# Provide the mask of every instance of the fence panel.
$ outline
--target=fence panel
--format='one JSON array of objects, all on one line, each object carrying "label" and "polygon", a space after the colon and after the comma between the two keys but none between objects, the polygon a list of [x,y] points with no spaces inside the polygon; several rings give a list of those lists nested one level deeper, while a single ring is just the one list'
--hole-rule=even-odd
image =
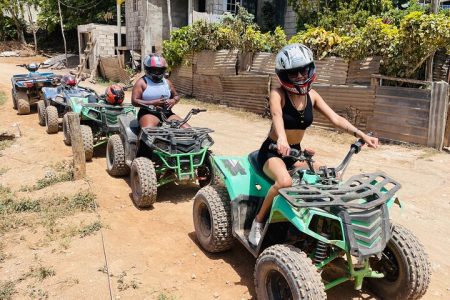
[{"label": "fence panel", "polygon": [[380,66],[381,58],[379,57],[369,57],[364,59],[356,61],[352,61],[349,63],[347,79],[346,84],[359,84],[370,85],[371,81],[371,74],[378,74]]},{"label": "fence panel", "polygon": [[189,55],[184,58],[180,66],[176,67],[172,72],[170,78],[176,89],[178,93],[185,95],[189,95],[189,96],[193,94],[193,56]]},{"label": "fence panel", "polygon": [[317,72],[317,77],[316,82],[318,83],[340,85],[345,85],[347,77],[348,67],[349,65],[347,60],[342,58],[336,57],[327,57],[326,59],[320,60],[315,61]]},{"label": "fence panel", "polygon": [[269,87],[270,79],[269,75],[239,75],[235,76],[222,76],[221,79],[223,91],[222,99],[220,103],[228,106],[242,109],[259,114],[263,113],[267,105],[267,99],[269,92]]},{"label": "fence panel", "polygon": [[218,51],[202,51],[194,55],[194,74],[205,75],[218,76],[235,75],[236,73],[238,50],[222,50]]},{"label": "fence panel", "polygon": [[193,77],[194,86],[193,87],[193,96],[198,99],[203,101],[217,104],[221,102],[222,96],[222,85],[221,81],[220,76],[214,76],[194,74]]},{"label": "fence panel", "polygon": [[[373,88],[362,86],[344,86],[322,85],[314,85],[314,89],[319,93],[326,102],[334,111],[348,120],[360,129],[364,131],[367,129],[367,120],[373,113],[375,96]],[[316,113],[314,116],[314,125],[325,127],[334,128],[334,127],[321,113]]]},{"label": "fence panel", "polygon": [[431,91],[427,89],[408,88],[384,86],[377,86],[376,89],[375,103],[373,116],[369,121],[368,129],[376,132],[379,137],[390,140],[415,143],[427,145],[430,107]]}]

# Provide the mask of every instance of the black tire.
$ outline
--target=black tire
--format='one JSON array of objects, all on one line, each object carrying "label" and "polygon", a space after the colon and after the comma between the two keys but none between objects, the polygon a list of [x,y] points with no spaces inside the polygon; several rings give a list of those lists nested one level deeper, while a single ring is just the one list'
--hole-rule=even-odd
[{"label": "black tire", "polygon": [[63,119],[63,124],[62,126],[64,138],[64,143],[68,146],[72,145],[71,144],[70,127],[69,129],[68,115],[66,114],[64,114]]},{"label": "black tire", "polygon": [[145,208],[150,207],[156,202],[157,194],[157,181],[156,172],[153,163],[150,159],[143,157],[137,157],[133,162],[131,166],[130,175],[130,179],[132,191],[132,199],[135,206],[139,208]]},{"label": "black tire", "polygon": [[373,269],[381,273],[385,274],[385,277],[380,279],[368,278],[365,285],[377,295],[384,299],[420,299],[426,292],[430,282],[431,271],[428,257],[424,250],[423,246],[413,234],[407,229],[398,224],[393,226],[392,236],[385,249],[381,260],[374,258],[370,259],[370,264]]},{"label": "black tire", "polygon": [[16,110],[17,110],[17,106],[16,97],[14,95],[14,89],[12,89],[11,92],[13,104],[13,109]]},{"label": "black tire", "polygon": [[28,97],[25,92],[24,95],[20,95],[23,93],[18,93],[17,96],[17,106],[18,114],[23,115],[29,114],[30,112],[30,104],[28,100]]},{"label": "black tire", "polygon": [[303,299],[318,300],[326,299],[325,287],[318,271],[306,254],[299,249],[291,245],[278,244],[270,247],[264,250],[258,258],[256,262],[254,277],[257,297],[259,299],[271,300],[280,299]]},{"label": "black tire", "polygon": [[53,134],[58,132],[59,130],[59,124],[57,108],[53,106],[48,106],[46,109],[45,117],[45,121],[47,128],[47,133],[49,134]]},{"label": "black tire", "polygon": [[109,139],[107,144],[106,157],[107,169],[108,173],[112,176],[123,176],[129,174],[130,170],[128,166],[125,161],[125,153],[124,146],[121,139],[120,135],[114,133]]},{"label": "black tire", "polygon": [[45,120],[46,109],[45,104],[42,100],[41,100],[37,102],[37,107],[38,121],[39,125],[44,126],[46,125]]},{"label": "black tire", "polygon": [[232,247],[233,239],[232,231],[231,208],[229,196],[227,190],[222,186],[209,185],[203,188],[198,191],[194,199],[193,210],[193,218],[195,231],[197,238],[201,245],[206,251],[215,253],[225,251]]},{"label": "black tire", "polygon": [[80,125],[81,132],[85,153],[86,162],[87,161],[91,161],[93,157],[93,137],[92,130],[89,126],[85,125]]}]

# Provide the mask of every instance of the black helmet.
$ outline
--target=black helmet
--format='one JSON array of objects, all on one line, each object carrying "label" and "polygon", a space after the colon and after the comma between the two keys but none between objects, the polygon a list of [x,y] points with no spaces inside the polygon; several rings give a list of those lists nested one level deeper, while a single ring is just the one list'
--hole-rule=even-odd
[{"label": "black helmet", "polygon": [[146,75],[153,81],[156,82],[161,82],[164,77],[167,68],[167,64],[166,61],[163,57],[158,54],[151,54],[146,56],[143,63]]},{"label": "black helmet", "polygon": [[[283,87],[290,92],[303,95],[309,92],[312,84],[316,77],[316,70],[312,52],[306,45],[296,43],[294,44],[288,45],[282,48],[277,55],[275,61],[275,71]],[[304,79],[298,80],[296,78],[300,72],[303,78]]]}]

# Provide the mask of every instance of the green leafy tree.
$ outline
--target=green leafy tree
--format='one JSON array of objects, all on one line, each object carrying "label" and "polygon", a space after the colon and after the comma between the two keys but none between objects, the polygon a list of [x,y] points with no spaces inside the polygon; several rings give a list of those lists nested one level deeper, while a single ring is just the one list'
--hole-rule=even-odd
[{"label": "green leafy tree", "polygon": [[[110,0],[96,1],[90,0],[60,0],[61,5],[62,17],[64,21],[64,28],[68,30],[72,29],[76,29],[78,25],[90,23],[111,24],[115,24],[116,17],[116,0]],[[50,32],[55,31],[59,26],[59,22],[58,1],[54,0],[38,0],[40,11],[38,21],[40,26]]]},{"label": "green leafy tree", "polygon": [[23,20],[24,11],[24,7],[25,1],[9,0],[0,0],[0,7],[2,11],[4,11],[8,12],[15,25],[16,29],[17,38],[21,43],[25,43],[25,39],[24,32],[25,26]]}]

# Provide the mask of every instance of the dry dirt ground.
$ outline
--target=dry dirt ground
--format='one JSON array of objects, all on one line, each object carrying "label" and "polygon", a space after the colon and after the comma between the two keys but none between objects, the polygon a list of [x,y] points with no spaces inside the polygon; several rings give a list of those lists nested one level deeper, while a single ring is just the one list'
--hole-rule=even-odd
[{"label": "dry dirt ground", "polygon": [[[87,181],[63,182],[34,191],[24,192],[24,186],[31,187],[55,168],[55,163],[72,159],[71,148],[64,145],[61,132],[50,136],[38,125],[36,112],[21,117],[12,109],[10,77],[24,70],[14,65],[33,58],[2,58],[0,62],[0,90],[6,94],[6,103],[0,106],[0,131],[18,132],[17,124],[22,135],[0,153],[0,184],[10,188],[15,197],[34,199],[48,204],[46,211],[52,211],[51,203],[56,195],[65,195],[69,198],[81,191],[91,191],[96,195],[97,208],[80,209],[58,215],[50,215],[50,225],[45,213],[18,213],[15,220],[7,219],[7,215],[0,215],[3,223],[16,222],[15,227],[0,231],[0,299],[14,290],[13,299],[41,298],[60,299],[198,299],[256,299],[253,281],[254,258],[237,242],[230,252],[214,255],[203,252],[196,241],[192,218],[192,199],[198,187],[169,185],[158,190],[158,201],[151,210],[138,210],[132,204],[128,179],[110,177],[105,170],[104,148],[87,166]],[[382,170],[399,181],[403,186],[398,195],[405,205],[403,209],[395,208],[391,214],[393,220],[411,229],[424,245],[432,265],[432,279],[425,299],[450,299],[450,263],[447,256],[450,245],[450,154],[413,146],[382,145],[379,150],[365,150],[356,156],[350,166],[347,175]],[[215,130],[213,152],[224,155],[244,155],[256,149],[266,136],[270,123],[254,115],[235,112],[219,107],[208,107],[209,111],[190,120],[192,125],[209,127]],[[344,135],[312,128],[306,136],[304,144],[315,149],[319,160],[329,165],[336,165],[343,157],[353,139]],[[344,284],[327,293],[330,299],[375,299],[370,293],[354,291],[351,284]],[[182,102],[173,109],[182,116],[194,105],[201,105],[193,102]],[[91,224],[102,224],[93,230]],[[95,85],[100,92],[105,86]],[[88,231],[85,237],[83,229]]]}]

